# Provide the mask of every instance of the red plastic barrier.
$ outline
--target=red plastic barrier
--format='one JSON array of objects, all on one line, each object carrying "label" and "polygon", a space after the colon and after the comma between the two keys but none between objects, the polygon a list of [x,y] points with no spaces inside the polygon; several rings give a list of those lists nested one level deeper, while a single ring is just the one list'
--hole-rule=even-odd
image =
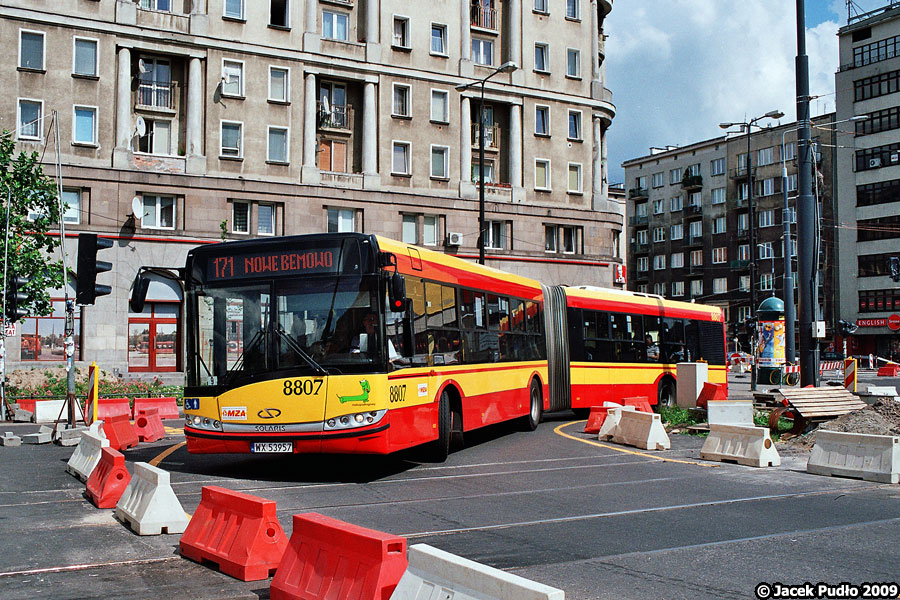
[{"label": "red plastic barrier", "polygon": [[138,436],[129,420],[128,416],[124,415],[116,415],[104,421],[103,429],[110,442],[110,447],[120,451],[132,447],[137,446],[139,442]]},{"label": "red plastic barrier", "polygon": [[253,581],[267,579],[278,566],[288,545],[288,539],[276,516],[276,502],[214,486],[203,486],[200,502],[179,542],[179,551],[182,556],[197,562],[215,564],[221,572],[243,581]]},{"label": "red plastic barrier", "polygon": [[716,401],[727,400],[727,389],[725,385],[705,382],[695,405],[701,408],[706,408],[708,401]]},{"label": "red plastic barrier", "polygon": [[106,421],[112,417],[119,416],[131,417],[131,410],[130,403],[128,398],[100,398],[98,402],[98,412],[97,419]]},{"label": "red plastic barrier", "polygon": [[358,600],[388,600],[407,567],[407,542],[405,538],[361,527],[315,513],[293,515],[293,532],[287,549],[270,587],[270,599],[275,600],[323,600],[327,599]]},{"label": "red plastic barrier", "polygon": [[165,437],[165,430],[156,408],[149,408],[140,411],[135,420],[134,429],[140,441],[145,442],[153,442]]},{"label": "red plastic barrier", "polygon": [[16,402],[20,408],[28,411],[34,413],[36,403],[40,401],[39,399],[17,399]]},{"label": "red plastic barrier", "polygon": [[133,410],[133,414],[136,418],[140,410],[145,410],[149,408],[157,408],[160,419],[180,419],[179,409],[175,397],[162,397],[160,398],[135,398]]},{"label": "red plastic barrier", "polygon": [[616,406],[592,406],[589,417],[584,429],[584,433],[593,434],[597,434],[608,415],[608,410],[611,408],[616,408]]},{"label": "red plastic barrier", "polygon": [[124,455],[120,452],[108,447],[103,447],[99,462],[92,472],[86,483],[86,490],[85,495],[97,508],[114,508],[131,480],[131,476],[125,465]]},{"label": "red plastic barrier", "polygon": [[893,363],[888,363],[877,370],[877,376],[896,377],[900,376],[900,365]]},{"label": "red plastic barrier", "polygon": [[636,410],[640,412],[651,413],[653,412],[649,403],[649,399],[645,396],[638,396],[634,397],[622,398],[623,405],[628,406],[634,406]]}]

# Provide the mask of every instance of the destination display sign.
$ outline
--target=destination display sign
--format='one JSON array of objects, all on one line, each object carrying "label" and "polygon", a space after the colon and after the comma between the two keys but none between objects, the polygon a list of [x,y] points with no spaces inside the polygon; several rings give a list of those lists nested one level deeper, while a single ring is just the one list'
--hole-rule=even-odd
[{"label": "destination display sign", "polygon": [[221,281],[254,277],[290,275],[301,275],[335,273],[338,268],[338,248],[316,249],[293,251],[275,249],[263,252],[212,257],[208,259],[206,276],[208,281]]}]

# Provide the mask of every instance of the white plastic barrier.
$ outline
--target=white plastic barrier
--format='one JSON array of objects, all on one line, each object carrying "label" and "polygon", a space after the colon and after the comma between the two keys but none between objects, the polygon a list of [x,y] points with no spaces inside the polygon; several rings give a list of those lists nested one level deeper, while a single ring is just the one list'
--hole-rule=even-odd
[{"label": "white plastic barrier", "polygon": [[739,464],[757,467],[779,466],[781,461],[767,428],[750,426],[723,425],[710,423],[710,433],[704,443],[700,453],[700,459],[722,462],[734,462]]},{"label": "white plastic barrier", "polygon": [[[68,410],[65,406],[66,400],[43,400],[35,403],[34,422],[39,423],[55,422],[58,420],[66,420],[68,415]],[[82,410],[78,403],[79,402],[75,402],[75,420],[83,420]]]},{"label": "white plastic barrier", "polygon": [[816,440],[811,452],[807,467],[807,472],[822,475],[858,478],[875,482],[896,484],[900,478],[900,437],[894,436],[836,432],[819,429],[816,433]]},{"label": "white plastic barrier", "polygon": [[65,470],[82,481],[87,481],[94,469],[101,459],[102,448],[109,447],[109,441],[103,433],[101,427],[103,421],[97,421],[86,431],[82,432],[81,438],[67,465]]},{"label": "white plastic barrier", "polygon": [[660,414],[633,411],[621,411],[621,418],[613,433],[612,442],[629,445],[648,450],[664,450],[670,448],[670,441],[661,421]]},{"label": "white plastic barrier", "polygon": [[184,533],[190,519],[184,511],[170,484],[170,474],[166,471],[143,462],[135,463],[134,475],[115,508],[115,518],[129,525],[132,530],[140,535],[158,535],[164,532],[169,534]]},{"label": "white plastic barrier", "polygon": [[633,406],[626,406],[622,407],[615,407],[608,409],[607,416],[600,428],[597,439],[603,441],[612,439],[615,431],[621,419],[621,415],[623,411],[634,411],[637,409]]},{"label": "white plastic barrier", "polygon": [[518,576],[463,558],[424,544],[416,544],[408,548],[408,567],[391,596],[391,600],[565,600],[565,594],[562,590],[528,580]]},{"label": "white plastic barrier", "polygon": [[749,400],[711,400],[707,402],[707,420],[710,425],[730,425],[753,426],[753,403]]}]

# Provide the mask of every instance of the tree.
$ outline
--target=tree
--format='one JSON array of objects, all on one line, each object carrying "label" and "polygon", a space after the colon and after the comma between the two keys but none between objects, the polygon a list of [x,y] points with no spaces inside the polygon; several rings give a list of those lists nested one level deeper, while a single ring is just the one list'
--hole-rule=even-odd
[{"label": "tree", "polygon": [[[62,260],[52,258],[60,244],[59,237],[50,235],[54,231],[61,217],[55,181],[43,173],[39,154],[35,152],[15,154],[15,142],[11,131],[3,130],[0,134],[0,227],[0,244],[7,232],[7,201],[9,201],[9,225],[7,285],[17,277],[27,278],[28,282],[23,289],[29,296],[23,307],[32,315],[48,315],[52,311],[50,291],[63,286]],[[3,247],[0,245],[0,277],[2,278]],[[38,217],[29,221],[29,213]]]}]

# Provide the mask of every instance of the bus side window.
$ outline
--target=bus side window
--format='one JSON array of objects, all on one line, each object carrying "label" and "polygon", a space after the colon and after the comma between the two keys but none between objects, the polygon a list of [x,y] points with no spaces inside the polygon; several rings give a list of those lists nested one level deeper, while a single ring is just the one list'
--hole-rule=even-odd
[{"label": "bus side window", "polygon": [[660,318],[656,317],[644,316],[644,330],[646,350],[645,351],[646,358],[648,362],[659,362],[661,358],[659,338]]}]

